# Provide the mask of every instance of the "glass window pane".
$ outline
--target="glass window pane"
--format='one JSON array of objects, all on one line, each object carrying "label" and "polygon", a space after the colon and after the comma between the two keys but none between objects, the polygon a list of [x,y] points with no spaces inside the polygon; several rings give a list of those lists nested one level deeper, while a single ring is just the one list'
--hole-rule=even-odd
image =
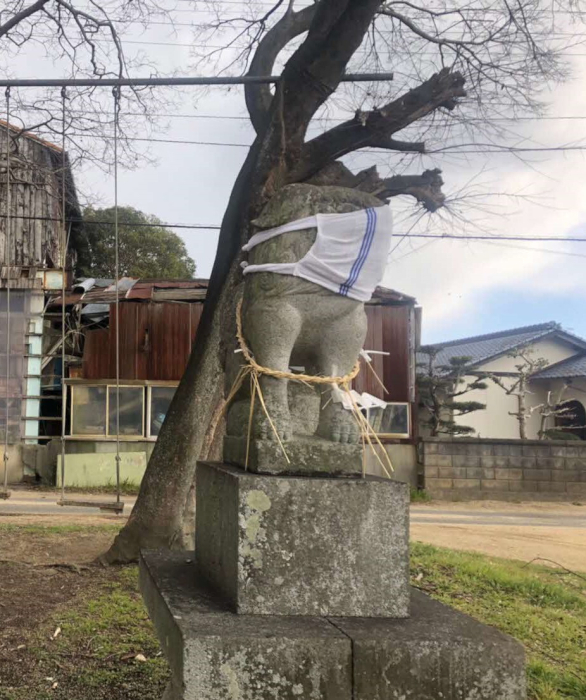
[{"label": "glass window pane", "polygon": [[[143,423],[144,387],[140,386],[134,387],[120,387],[119,392],[119,424],[120,436],[143,436],[144,432]],[[117,403],[117,387],[109,386],[109,417],[108,434],[112,437],[117,435],[117,423],[116,419]]]},{"label": "glass window pane", "polygon": [[[26,343],[25,338],[25,315],[28,298],[28,293],[21,291],[12,290],[10,294],[10,318],[8,317],[7,308],[8,295],[6,290],[0,290],[0,440],[4,442],[6,429],[6,422],[8,418],[8,439],[11,444],[17,442],[23,433],[21,417],[22,411],[22,402],[21,397],[24,385]],[[10,329],[10,346],[7,353],[8,329]],[[8,393],[8,410],[5,404]],[[8,371],[8,387],[7,384],[7,369]]]},{"label": "glass window pane", "polygon": [[409,404],[394,404],[390,403],[384,408],[380,427],[378,431],[383,434],[388,434],[409,435]]},{"label": "glass window pane", "polygon": [[72,387],[72,435],[106,435],[106,386],[86,386],[80,385]]},{"label": "glass window pane", "polygon": [[[9,444],[13,444],[19,440],[21,432],[21,418],[22,402],[20,398],[9,398],[8,403],[8,440]],[[0,396],[0,442],[4,442],[5,436],[7,411],[6,410],[6,399],[5,394]]]},{"label": "glass window pane", "polygon": [[151,387],[151,412],[149,417],[150,423],[150,436],[155,437],[159,435],[160,429],[163,423],[172,399],[176,391],[176,387]]}]

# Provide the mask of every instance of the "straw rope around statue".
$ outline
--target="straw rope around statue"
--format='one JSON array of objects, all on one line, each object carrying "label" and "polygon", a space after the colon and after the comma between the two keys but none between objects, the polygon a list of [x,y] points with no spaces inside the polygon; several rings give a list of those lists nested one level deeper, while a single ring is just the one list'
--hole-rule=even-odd
[{"label": "straw rope around statue", "polygon": [[[301,382],[307,385],[332,385],[339,386],[348,396],[351,406],[351,412],[359,427],[364,450],[368,444],[387,477],[391,478],[390,471],[394,471],[389,456],[369,422],[360,409],[351,393],[351,382],[360,373],[360,364],[358,360],[353,369],[347,374],[343,376],[320,376],[277,370],[265,367],[256,362],[245,340],[242,327],[242,299],[237,304],[236,315],[237,337],[240,350],[247,364],[241,367],[226,400],[225,409],[229,406],[247,377],[250,377],[251,395],[247,437],[245,469],[248,465],[252,427],[256,399],[257,395],[259,402],[286,460],[291,463],[282,440],[266,406],[259,379],[263,375],[285,380]],[[380,447],[384,460],[376,449],[374,442]],[[363,476],[365,475],[363,458]]]}]

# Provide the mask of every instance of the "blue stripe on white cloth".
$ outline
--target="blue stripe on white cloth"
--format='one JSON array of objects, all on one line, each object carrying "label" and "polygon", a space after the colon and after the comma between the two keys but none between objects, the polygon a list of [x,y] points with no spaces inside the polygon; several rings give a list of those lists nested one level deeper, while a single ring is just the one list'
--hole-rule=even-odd
[{"label": "blue stripe on white cloth", "polygon": [[375,209],[369,207],[366,211],[367,219],[367,223],[365,233],[359,253],[350,271],[348,278],[344,283],[340,285],[339,293],[344,296],[347,296],[351,288],[355,283],[362,269],[370,251],[376,230],[377,220],[377,215]]}]

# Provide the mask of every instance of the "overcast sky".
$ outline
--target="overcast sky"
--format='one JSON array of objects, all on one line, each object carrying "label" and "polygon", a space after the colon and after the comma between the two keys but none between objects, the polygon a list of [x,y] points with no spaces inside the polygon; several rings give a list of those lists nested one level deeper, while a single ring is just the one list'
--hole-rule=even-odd
[{"label": "overcast sky", "polygon": [[[396,215],[393,249],[383,284],[416,297],[423,309],[424,341],[433,342],[553,320],[586,338],[586,243],[554,242],[524,243],[498,241],[497,236],[586,236],[586,202],[585,151],[508,154],[437,155],[414,158],[411,172],[437,166],[444,170],[445,194],[455,196],[464,188],[469,197],[457,202],[455,232],[496,236],[492,242],[402,238],[414,223],[413,232],[452,231],[444,212],[441,223],[431,215],[415,224],[419,212],[408,201],[391,203]],[[194,98],[194,93],[187,90],[177,94],[173,115],[167,119],[170,128],[156,137],[165,139],[244,144],[221,146],[155,142],[148,144],[149,155],[156,159],[155,165],[120,173],[119,201],[170,222],[219,225],[234,181],[254,133],[246,119],[232,119],[246,116],[240,87],[228,91],[212,88],[205,97]],[[586,146],[586,46],[571,49],[572,79],[549,92],[547,118],[510,123],[507,143],[527,147]],[[139,46],[160,66],[162,72],[173,70],[182,75],[189,74],[191,29],[157,27],[126,33],[123,39],[146,42]],[[217,243],[217,230],[177,230],[197,264],[198,277],[209,276]],[[85,168],[76,173],[79,190],[98,197],[105,206],[112,204],[113,180],[94,168]],[[350,158],[351,167],[366,167],[383,157],[364,154]],[[46,63],[44,72],[29,62],[31,75],[54,74],[55,68]],[[383,156],[385,165],[392,171],[392,157]]]}]

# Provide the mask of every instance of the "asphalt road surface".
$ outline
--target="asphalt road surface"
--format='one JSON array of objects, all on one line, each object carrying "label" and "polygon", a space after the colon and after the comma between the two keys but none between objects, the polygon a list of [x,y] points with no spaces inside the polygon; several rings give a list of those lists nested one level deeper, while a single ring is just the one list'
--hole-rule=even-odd
[{"label": "asphalt road surface", "polygon": [[571,504],[560,504],[534,503],[518,504],[491,502],[452,503],[433,503],[422,505],[413,505],[411,511],[411,539],[454,549],[478,552],[498,557],[515,559],[528,562],[537,559],[549,560],[550,564],[556,563],[572,570],[586,571],[586,506]]},{"label": "asphalt road surface", "polygon": [[438,524],[442,526],[452,524],[486,525],[493,526],[499,525],[555,528],[559,527],[586,528],[586,507],[578,509],[571,506],[566,506],[571,512],[547,512],[531,510],[524,510],[522,505],[517,505],[518,510],[515,512],[498,510],[481,510],[469,507],[465,510],[443,509],[439,507],[420,506],[414,505],[411,509],[411,523]]}]

